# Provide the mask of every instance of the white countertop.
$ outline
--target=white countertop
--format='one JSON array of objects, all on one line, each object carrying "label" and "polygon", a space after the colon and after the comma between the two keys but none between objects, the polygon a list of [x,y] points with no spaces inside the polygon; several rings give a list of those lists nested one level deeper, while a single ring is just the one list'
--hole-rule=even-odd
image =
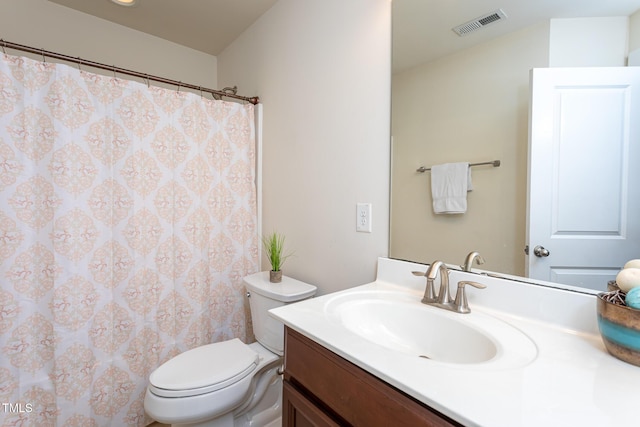
[{"label": "white countertop", "polygon": [[[366,290],[404,292],[420,300],[424,291],[425,278],[411,276],[411,271],[426,269],[420,264],[380,258],[375,282],[271,310],[271,314],[285,324],[431,407],[467,426],[490,427],[539,427],[543,426],[620,427],[640,425],[640,368],[621,361],[608,354],[597,331],[596,296],[455,271],[450,272],[451,289],[454,294],[457,281],[470,278],[487,285],[485,290],[467,289],[471,315],[450,313],[456,316],[493,316],[520,330],[534,342],[537,349],[537,356],[524,366],[504,367],[491,361],[478,364],[452,364],[417,358],[385,348],[355,334],[327,317],[326,304],[338,296]],[[427,333],[429,325],[414,325]]]}]

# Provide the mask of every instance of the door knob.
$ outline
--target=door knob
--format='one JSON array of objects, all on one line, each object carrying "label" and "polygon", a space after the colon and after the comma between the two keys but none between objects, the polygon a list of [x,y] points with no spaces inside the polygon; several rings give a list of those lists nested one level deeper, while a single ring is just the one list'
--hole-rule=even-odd
[{"label": "door knob", "polygon": [[550,252],[542,246],[539,245],[534,248],[534,255],[538,257],[548,257],[550,254]]}]

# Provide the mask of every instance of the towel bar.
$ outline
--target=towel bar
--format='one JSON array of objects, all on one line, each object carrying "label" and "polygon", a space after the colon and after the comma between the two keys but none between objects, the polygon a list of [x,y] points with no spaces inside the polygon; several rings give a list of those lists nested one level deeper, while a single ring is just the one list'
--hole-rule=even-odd
[{"label": "towel bar", "polygon": [[[477,163],[472,163],[468,165],[470,166],[491,165],[495,167],[499,167],[502,161],[498,160],[494,160],[494,161],[483,162]],[[416,172],[423,173],[431,170],[431,168],[427,168],[423,166],[422,166],[416,170]]]}]

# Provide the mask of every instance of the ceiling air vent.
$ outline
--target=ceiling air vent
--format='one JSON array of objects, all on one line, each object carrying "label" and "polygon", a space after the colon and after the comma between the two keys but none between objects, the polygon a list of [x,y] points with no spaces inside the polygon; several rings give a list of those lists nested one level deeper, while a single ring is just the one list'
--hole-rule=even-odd
[{"label": "ceiling air vent", "polygon": [[453,28],[453,31],[460,36],[464,36],[470,33],[478,30],[486,26],[499,21],[506,19],[507,17],[506,13],[501,9],[495,11],[484,15],[466,23]]}]

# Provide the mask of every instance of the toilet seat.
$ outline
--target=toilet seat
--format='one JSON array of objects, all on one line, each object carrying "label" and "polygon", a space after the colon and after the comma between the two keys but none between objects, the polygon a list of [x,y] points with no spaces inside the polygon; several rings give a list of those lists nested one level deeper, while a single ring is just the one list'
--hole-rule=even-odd
[{"label": "toilet seat", "polygon": [[158,396],[167,397],[185,397],[201,395],[225,388],[239,381],[254,371],[259,363],[259,355],[249,346],[236,338],[235,339],[194,348],[178,355],[157,368],[149,377],[149,391]]}]

